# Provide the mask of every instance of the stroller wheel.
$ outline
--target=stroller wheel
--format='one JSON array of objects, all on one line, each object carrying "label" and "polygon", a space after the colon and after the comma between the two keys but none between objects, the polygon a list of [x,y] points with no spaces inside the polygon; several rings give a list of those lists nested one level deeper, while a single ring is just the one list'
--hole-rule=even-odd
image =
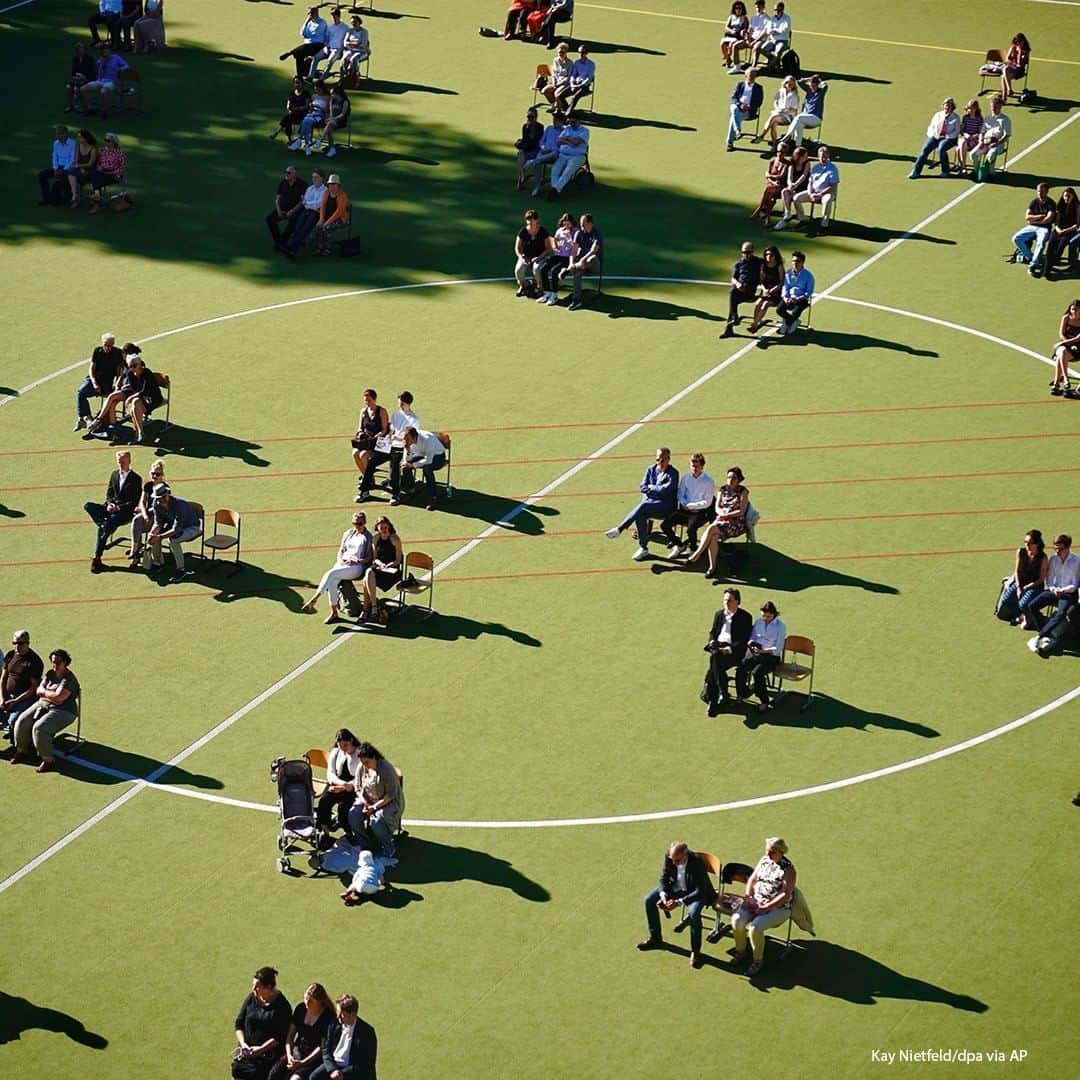
[{"label": "stroller wheel", "polygon": [[283,857],[278,860],[278,868],[281,873],[288,873],[291,869],[291,865],[290,861],[287,857]]},{"label": "stroller wheel", "polygon": [[279,850],[284,851],[285,849],[285,841],[283,837],[279,836],[277,841]]}]

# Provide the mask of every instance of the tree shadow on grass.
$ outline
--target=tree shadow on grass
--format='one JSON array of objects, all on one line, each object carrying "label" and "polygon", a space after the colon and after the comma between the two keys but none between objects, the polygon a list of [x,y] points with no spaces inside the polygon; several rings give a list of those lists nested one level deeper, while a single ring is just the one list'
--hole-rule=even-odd
[{"label": "tree shadow on grass", "polygon": [[195,559],[189,564],[193,571],[188,580],[192,583],[218,590],[213,597],[216,602],[227,603],[255,599],[270,600],[281,604],[291,611],[299,613],[304,603],[303,599],[296,591],[296,587],[315,588],[314,584],[304,579],[275,574],[260,567],[241,561],[237,572],[228,577],[231,568],[225,560]]},{"label": "tree shadow on grass", "polygon": [[814,70],[818,74],[822,81],[830,83],[836,81],[880,85],[892,85],[891,80],[846,72],[829,72]]},{"label": "tree shadow on grass", "polygon": [[[486,635],[506,638],[520,645],[536,648],[542,647],[542,641],[524,631],[511,628],[501,623],[476,620],[462,616],[438,613],[431,619],[416,618],[422,609],[412,612],[408,608],[402,612],[395,612],[394,619],[390,626],[394,637],[404,640],[424,639],[451,642],[463,640],[478,640]],[[335,633],[356,632],[354,627],[343,626],[335,628]]]},{"label": "tree shadow on grass", "polygon": [[2,503],[0,503],[0,517],[15,518],[25,518],[26,516],[25,512],[9,507]]},{"label": "tree shadow on grass", "polygon": [[614,130],[622,130],[632,128],[643,127],[684,132],[694,132],[699,130],[695,127],[665,121],[625,116],[590,113],[583,118],[586,126]]},{"label": "tree shadow on grass", "polygon": [[817,235],[823,237],[827,235],[882,244],[901,237],[910,240],[942,245],[955,246],[955,240],[919,232],[911,232],[879,226],[869,226],[861,223],[844,220],[835,220],[827,233],[818,232]]},{"label": "tree shadow on grass", "polygon": [[108,1039],[98,1033],[87,1030],[83,1023],[71,1015],[61,1011],[37,1005],[25,998],[16,996],[0,991],[0,1045],[19,1041],[23,1032],[40,1030],[64,1035],[77,1044],[95,1050],[104,1050],[109,1044]]},{"label": "tree shadow on grass", "polygon": [[440,843],[412,836],[402,842],[398,854],[400,861],[391,871],[393,882],[413,885],[441,882],[474,881],[497,888],[509,889],[523,899],[533,902],[548,902],[551,896],[547,889],[518,870],[508,861],[478,850]]},{"label": "tree shadow on grass", "polygon": [[770,348],[778,345],[799,347],[813,345],[828,349],[847,352],[870,348],[899,352],[916,357],[937,358],[941,355],[937,351],[916,348],[904,342],[900,342],[860,333],[832,331],[814,328],[805,334],[793,334],[779,339],[773,338],[761,338],[761,345]]},{"label": "tree shadow on grass", "polygon": [[[205,460],[213,458],[236,459],[247,465],[266,468],[270,463],[253,452],[263,448],[260,444],[216,432],[179,425],[174,425],[154,438],[156,456],[164,457],[170,454],[195,459]],[[153,425],[149,429],[153,435]]]},{"label": "tree shadow on grass", "polygon": [[959,994],[918,978],[905,975],[866,955],[838,944],[815,939],[800,942],[784,961],[770,964],[754,980],[755,987],[761,991],[803,989],[858,1005],[874,1005],[883,1000],[917,1001],[944,1005],[967,1012],[982,1013],[990,1009],[987,1004],[969,995]]},{"label": "tree shadow on grass", "polygon": [[[462,487],[454,485],[454,498],[444,498],[441,487],[436,512],[442,516],[455,516],[489,524],[502,523],[508,533],[514,532],[532,536],[541,535],[545,530],[542,518],[555,516],[560,513],[555,507],[533,504],[522,506],[522,500]],[[403,502],[415,505],[424,505],[425,499],[421,485],[411,493],[403,495]],[[373,497],[368,512],[370,519],[382,512],[380,497],[390,497],[384,494]]]},{"label": "tree shadow on grass", "polygon": [[[131,778],[144,779],[154,776],[154,783],[188,786],[206,790],[221,790],[225,785],[215,777],[193,773],[178,766],[168,766],[160,760],[87,740],[74,746],[70,740],[62,740],[58,747],[64,755],[64,772],[73,778],[90,784],[111,785],[130,782]],[[97,767],[87,767],[80,764],[80,760]],[[164,768],[165,772],[160,775],[154,775]]]},{"label": "tree shadow on grass", "polygon": [[587,309],[605,313],[610,319],[623,319],[627,318],[666,321],[676,321],[682,318],[694,318],[714,322],[725,322],[725,315],[718,314],[664,300],[624,296],[609,292],[605,292],[598,295],[589,295],[586,299]]},{"label": "tree shadow on grass", "polygon": [[409,82],[366,79],[359,85],[356,97],[361,98],[364,93],[398,95],[415,92],[446,96],[458,96],[458,91],[451,89]]},{"label": "tree shadow on grass", "polygon": [[[865,710],[846,702],[815,692],[812,705],[803,712],[792,705],[800,696],[797,691],[793,695],[785,694],[771,711],[761,713],[752,704],[744,722],[750,728],[766,726],[794,728],[810,728],[824,730],[854,729],[865,731],[870,727],[903,732],[925,738],[940,738],[940,732],[926,725],[878,712]],[[805,682],[800,684],[805,692],[807,686]]]}]

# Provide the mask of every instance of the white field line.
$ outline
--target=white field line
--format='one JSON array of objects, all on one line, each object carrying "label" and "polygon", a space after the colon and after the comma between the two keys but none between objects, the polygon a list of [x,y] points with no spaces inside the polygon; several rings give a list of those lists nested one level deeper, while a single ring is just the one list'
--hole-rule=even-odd
[{"label": "white field line", "polygon": [[2,15],[28,5],[35,2],[35,0],[21,0],[19,2],[0,9],[0,15]]},{"label": "white field line", "polygon": [[[657,417],[756,347],[758,341],[751,341],[684,388],[589,456],[580,461],[550,484],[519,504],[500,521],[490,526],[436,566],[435,572],[452,564],[507,522],[636,432],[647,422]],[[353,636],[346,635],[337,638],[161,766],[147,780],[152,781],[165,773],[170,766],[178,764],[327,655]],[[139,782],[130,789],[7,879],[0,881],[0,893],[67,846],[83,833],[145,787],[147,782]],[[979,189],[973,185],[970,189],[887,245],[883,250],[865,260],[822,293],[826,297],[942,214]],[[213,318],[155,335],[155,339],[263,311],[269,311],[318,301],[317,296]],[[1029,147],[1017,154],[1013,160],[1019,160],[1078,118],[1079,113],[1072,115]],[[334,295],[347,296],[430,287],[425,283],[414,285],[385,287]],[[437,283],[441,285],[466,283],[466,281]],[[30,386],[47,381],[47,377]],[[66,368],[72,371],[78,364]]]}]

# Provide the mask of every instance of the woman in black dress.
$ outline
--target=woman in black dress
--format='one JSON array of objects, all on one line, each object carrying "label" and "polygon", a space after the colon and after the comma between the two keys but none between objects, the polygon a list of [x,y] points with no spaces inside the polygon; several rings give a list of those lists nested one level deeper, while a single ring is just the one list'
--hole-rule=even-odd
[{"label": "woman in black dress", "polygon": [[299,123],[307,113],[310,101],[310,94],[305,88],[302,78],[297,77],[293,79],[291,90],[285,104],[286,111],[280,120],[278,129],[270,136],[275,138],[279,131],[283,132],[290,143],[293,139],[293,125]]},{"label": "woman in black dress", "polygon": [[270,966],[258,968],[254,975],[251,990],[242,1004],[234,1023],[237,1046],[232,1063],[232,1076],[238,1080],[267,1080],[271,1069],[281,1056],[289,1027],[291,1012],[291,1005],[276,987],[277,971]]},{"label": "woman in black dress", "polygon": [[521,137],[514,143],[517,150],[518,177],[517,188],[519,191],[526,185],[526,175],[524,165],[526,161],[536,156],[544,129],[538,120],[538,113],[536,107],[530,107],[527,112],[527,118],[521,129]]},{"label": "woman in black dress", "polygon": [[334,1007],[323,985],[315,981],[305,989],[303,1002],[297,1005],[293,1011],[285,1042],[284,1055],[270,1071],[268,1080],[292,1080],[296,1077],[305,1078],[321,1063],[321,1046],[335,1015]]},{"label": "woman in black dress", "polygon": [[364,487],[364,478],[368,463],[377,440],[389,438],[389,416],[387,410],[377,403],[377,392],[372,388],[368,388],[363,391],[364,405],[357,422],[357,430],[352,442],[353,450],[352,454],[354,463],[358,471],[357,495],[354,501],[359,504],[370,498],[370,490]]},{"label": "woman in black dress", "polygon": [[394,588],[401,580],[404,555],[400,539],[389,519],[382,515],[375,523],[374,546],[374,558],[364,578],[364,602],[362,619],[369,619],[377,609],[377,589],[388,590]]},{"label": "woman in black dress", "polygon": [[768,308],[776,306],[780,298],[784,272],[783,263],[778,247],[770,246],[764,250],[760,282],[758,288],[758,298],[754,309],[752,322],[749,328],[750,334],[758,332]]}]

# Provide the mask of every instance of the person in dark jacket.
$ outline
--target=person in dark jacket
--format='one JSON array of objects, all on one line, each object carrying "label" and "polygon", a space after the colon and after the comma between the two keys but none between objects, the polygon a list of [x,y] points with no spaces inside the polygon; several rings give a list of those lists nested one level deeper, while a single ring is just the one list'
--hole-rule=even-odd
[{"label": "person in dark jacket", "polygon": [[265,1080],[271,1069],[283,1052],[291,1018],[291,1005],[276,986],[277,971],[270,966],[258,968],[254,975],[251,990],[242,1003],[234,1024],[237,1045],[232,1062],[231,1073],[236,1080]]},{"label": "person in dark jacket", "polygon": [[733,336],[733,326],[738,318],[738,308],[741,303],[753,303],[757,295],[757,287],[761,281],[762,259],[754,255],[753,243],[745,242],[741,246],[741,258],[734,266],[731,279],[729,297],[729,310],[725,328],[720,336],[724,338]]},{"label": "person in dark jacket", "polygon": [[102,569],[101,557],[111,535],[118,527],[131,521],[141,495],[142,478],[131,469],[131,454],[127,450],[116,453],[116,467],[109,478],[104,504],[88,502],[83,507],[97,527],[97,540],[91,566],[91,572],[100,573]]},{"label": "person in dark jacket", "polygon": [[714,905],[717,895],[704,860],[682,841],[671,843],[666,853],[658,886],[645,896],[644,907],[650,935],[637,945],[639,950],[646,951],[662,947],[662,936],[660,924],[660,911],[669,912],[681,903],[686,906],[686,920],[691,928],[690,963],[693,968],[701,967],[701,914],[704,907]]},{"label": "person in dark jacket", "polygon": [[311,1074],[310,1080],[376,1080],[377,1036],[374,1028],[358,1016],[358,1002],[354,996],[346,994],[336,999],[338,1010],[338,1019],[332,1024],[324,1041],[322,1063]]},{"label": "person in dark jacket", "polygon": [[737,667],[745,656],[753,624],[753,620],[749,612],[740,608],[741,596],[739,589],[731,588],[724,592],[724,606],[715,613],[705,650],[710,656],[709,665],[700,699],[708,705],[708,716],[716,716],[721,707],[730,703],[728,670]]}]

